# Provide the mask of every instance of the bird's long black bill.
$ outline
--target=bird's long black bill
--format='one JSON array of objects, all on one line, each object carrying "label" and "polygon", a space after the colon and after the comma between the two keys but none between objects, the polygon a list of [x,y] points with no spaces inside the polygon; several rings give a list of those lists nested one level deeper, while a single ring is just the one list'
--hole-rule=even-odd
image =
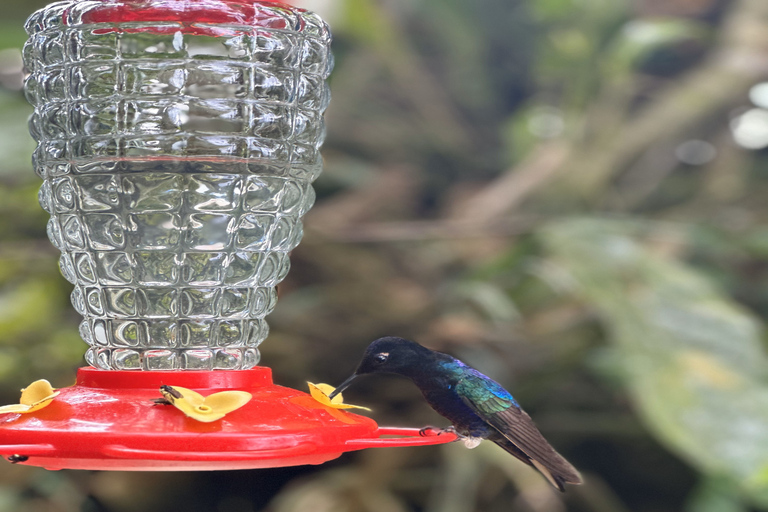
[{"label": "bird's long black bill", "polygon": [[353,374],[334,390],[329,396],[330,399],[332,399],[337,395],[346,389],[359,374]]}]

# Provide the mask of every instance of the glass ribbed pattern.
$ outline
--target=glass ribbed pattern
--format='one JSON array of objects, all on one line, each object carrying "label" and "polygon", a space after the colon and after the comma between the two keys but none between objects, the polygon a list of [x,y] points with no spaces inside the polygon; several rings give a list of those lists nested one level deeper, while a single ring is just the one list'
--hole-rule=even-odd
[{"label": "glass ribbed pattern", "polygon": [[[243,369],[258,364],[258,346],[269,333],[264,317],[276,306],[275,287],[289,271],[288,253],[302,238],[301,216],[314,204],[312,183],[322,169],[319,148],[325,135],[322,114],[331,98],[325,80],[332,66],[329,31],[325,23],[312,13],[268,3],[203,2],[108,2],[86,1],[55,3],[33,14],[26,25],[30,37],[23,52],[29,73],[24,91],[35,108],[29,127],[38,144],[33,158],[35,170],[44,181],[39,194],[41,206],[52,215],[47,230],[52,243],[62,252],[60,267],[65,277],[75,285],[71,301],[82,316],[81,335],[90,346],[85,359],[95,367],[113,369]],[[147,17],[146,6],[161,6],[179,14],[189,5],[217,22],[162,21],[162,12]]]}]

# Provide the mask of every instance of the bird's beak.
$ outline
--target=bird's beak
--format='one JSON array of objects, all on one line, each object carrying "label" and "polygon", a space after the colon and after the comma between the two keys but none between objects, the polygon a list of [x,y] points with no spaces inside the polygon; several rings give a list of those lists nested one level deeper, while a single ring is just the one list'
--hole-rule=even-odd
[{"label": "bird's beak", "polygon": [[333,399],[337,395],[346,389],[358,375],[356,372],[347,379],[340,385],[329,395],[329,399]]}]

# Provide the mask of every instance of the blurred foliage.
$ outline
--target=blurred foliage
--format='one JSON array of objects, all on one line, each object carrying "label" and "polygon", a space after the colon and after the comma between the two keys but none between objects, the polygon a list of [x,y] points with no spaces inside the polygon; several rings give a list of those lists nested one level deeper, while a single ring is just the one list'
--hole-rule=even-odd
[{"label": "blurred foliage", "polygon": [[[768,433],[762,426],[768,421],[768,363],[760,340],[760,325],[755,318],[722,294],[703,275],[671,259],[669,247],[680,246],[684,234],[667,227],[640,225],[619,221],[582,220],[564,222],[547,228],[541,232],[553,256],[553,273],[563,272],[552,279],[571,288],[597,309],[615,346],[602,356],[612,372],[618,372],[625,381],[640,414],[663,442],[705,472],[736,483],[744,492],[764,506],[768,505]],[[644,248],[637,240],[642,234],[652,248]]]},{"label": "blurred foliage", "polygon": [[[0,511],[137,511],[186,510],[306,512],[630,511],[742,512],[768,509],[768,385],[763,323],[768,311],[767,152],[735,143],[733,120],[752,107],[749,89],[768,80],[768,2],[757,0],[306,0],[332,23],[337,66],[330,81],[334,98],[327,113],[326,171],[316,184],[318,203],[306,218],[306,238],[292,256],[292,272],[283,284],[262,356],[280,384],[304,389],[305,381],[338,383],[350,373],[368,342],[382,335],[402,335],[456,355],[508,386],[555,446],[585,474],[587,484],[557,495],[537,474],[491,445],[468,451],[459,444],[437,448],[372,450],[347,455],[325,466],[237,472],[148,474],[73,472],[0,465]],[[79,320],[69,304],[70,285],[57,273],[58,255],[45,237],[46,216],[34,198],[39,183],[28,162],[33,144],[26,134],[28,108],[18,87],[22,20],[43,2],[1,2],[5,13],[0,25],[0,373],[4,403],[16,402],[19,388],[37,378],[48,378],[57,386],[70,385],[85,348],[76,331]],[[381,424],[444,425],[408,381],[373,376],[356,383],[346,398],[372,407]]]}]

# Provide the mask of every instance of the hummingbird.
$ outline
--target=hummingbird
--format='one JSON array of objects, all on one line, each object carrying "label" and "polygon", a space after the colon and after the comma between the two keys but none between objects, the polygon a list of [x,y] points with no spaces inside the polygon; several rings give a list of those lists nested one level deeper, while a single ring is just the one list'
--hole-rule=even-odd
[{"label": "hummingbird", "polygon": [[484,439],[490,440],[520,460],[536,469],[558,490],[564,491],[564,484],[582,484],[580,473],[548,443],[528,415],[508,391],[489,377],[449,355],[429,349],[415,342],[397,337],[384,337],[374,341],[368,346],[356,371],[330,394],[331,398],[346,389],[358,375],[377,373],[391,373],[409,377],[421,391],[429,405],[438,413],[449,420],[453,426],[444,430],[454,432],[471,448],[476,446]]}]

